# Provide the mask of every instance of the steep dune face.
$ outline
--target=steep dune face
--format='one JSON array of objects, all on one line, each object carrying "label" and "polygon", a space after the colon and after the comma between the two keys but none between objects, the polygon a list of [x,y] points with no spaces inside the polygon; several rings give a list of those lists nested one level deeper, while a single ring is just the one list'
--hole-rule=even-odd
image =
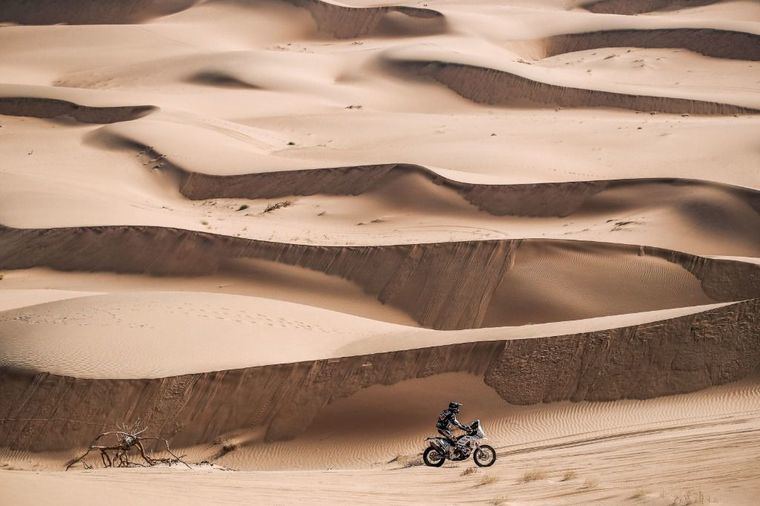
[{"label": "steep dune face", "polygon": [[285,0],[299,7],[307,9],[310,13],[321,31],[339,39],[352,38],[370,35],[420,36],[442,33],[446,30],[446,20],[440,12],[431,9],[402,6],[362,7],[350,7],[321,0]]},{"label": "steep dune face", "polygon": [[650,324],[579,335],[457,345],[174,377],[155,380],[86,380],[40,373],[7,370],[1,371],[4,387],[0,395],[0,414],[5,430],[0,433],[0,445],[15,449],[36,450],[65,450],[85,444],[95,432],[127,419],[140,418],[164,437],[171,437],[176,446],[209,443],[227,433],[244,428],[262,427],[265,441],[287,439],[302,433],[326,405],[375,384],[387,384],[449,372],[463,372],[481,376],[507,403],[522,404],[562,400],[608,400],[651,397],[684,392],[735,381],[758,371],[760,364],[760,348],[755,337],[760,328],[760,307],[755,299],[698,314]]},{"label": "steep dune face", "polygon": [[26,116],[42,118],[69,118],[81,122],[103,124],[134,120],[156,111],[156,107],[147,105],[131,106],[96,107],[82,105],[63,100],[32,97],[0,97],[0,114],[14,116]]},{"label": "steep dune face", "polygon": [[175,13],[190,7],[199,0],[5,0],[0,11],[0,22],[9,22],[28,25],[77,24],[119,24],[143,22],[152,18]]},{"label": "steep dune face", "polygon": [[[561,217],[577,213],[600,212],[603,208],[613,212],[630,211],[637,204],[652,205],[656,195],[666,192],[670,201],[680,200],[676,195],[693,196],[711,192],[721,193],[721,199],[735,201],[737,206],[746,207],[749,213],[738,221],[751,220],[752,211],[760,216],[760,192],[751,189],[704,181],[669,178],[618,179],[526,184],[482,184],[452,179],[431,168],[414,164],[402,163],[270,171],[235,175],[220,175],[187,170],[164,153],[131,139],[125,134],[108,130],[101,130],[90,136],[90,140],[111,147],[117,146],[141,153],[147,160],[160,160],[160,165],[156,167],[177,181],[179,192],[190,200],[227,199],[270,199],[294,196],[329,195],[360,195],[393,186],[414,187],[418,200],[427,201],[425,193],[433,193],[423,185],[415,185],[413,176],[419,176],[434,184],[457,192],[467,201],[492,215],[503,216]],[[694,205],[712,205],[706,202]],[[734,206],[721,204],[727,209]]]},{"label": "steep dune face", "polygon": [[[433,183],[455,191],[472,204],[493,215],[531,216],[538,217],[564,216],[606,206],[619,209],[625,206],[625,202],[644,202],[651,199],[653,187],[668,187],[672,198],[675,193],[693,194],[709,189],[714,189],[760,213],[760,193],[751,189],[727,186],[709,182],[673,179],[608,180],[512,185],[502,184],[478,184],[450,179],[429,168],[412,164],[399,163],[266,172],[235,175],[215,175],[189,171],[177,165],[164,155],[146,146],[127,141],[116,136],[114,142],[122,143],[145,152],[149,158],[162,160],[160,169],[177,178],[180,193],[191,200],[202,200],[222,198],[271,199],[290,196],[331,195],[358,195],[382,189],[409,175],[419,175]],[[610,195],[617,192],[620,202],[614,203]],[[408,178],[403,184],[410,185]],[[419,198],[425,200],[424,192]]]},{"label": "steep dune face", "polygon": [[684,8],[689,8],[718,3],[722,0],[595,0],[583,4],[583,8],[596,13],[613,14],[630,15],[665,10],[674,10]]},{"label": "steep dune face", "polygon": [[549,57],[565,53],[612,47],[661,48],[674,48],[685,49],[711,57],[755,61],[760,60],[760,35],[749,33],[711,29],[679,28],[675,29],[617,30],[555,35],[545,41],[545,55]]},{"label": "steep dune face", "polygon": [[[655,248],[534,240],[499,241],[356,247],[316,247],[262,242],[181,230],[140,227],[94,227],[74,229],[23,230],[5,228],[2,233],[3,254],[0,260],[0,268],[16,269],[43,266],[64,270],[133,272],[159,275],[206,274],[232,269],[239,273],[245,270],[245,259],[264,259],[315,270],[350,280],[383,303],[402,309],[423,326],[441,329],[453,329],[574,319],[618,313],[627,303],[629,311],[641,311],[718,301],[731,301],[758,296],[760,266],[748,263],[704,258]],[[554,285],[550,282],[545,291],[536,282],[547,273],[563,281],[564,290],[601,294],[593,302],[576,306],[553,302]],[[617,296],[604,303],[619,287],[618,278],[630,279],[628,288],[637,296],[615,302]],[[605,266],[598,274],[588,277],[574,275],[573,267],[580,257],[595,269]],[[522,305],[539,308],[525,314]],[[626,261],[619,264],[615,254]]]},{"label": "steep dune face", "polygon": [[534,80],[508,72],[485,67],[455,63],[434,61],[429,62],[411,61],[403,62],[399,61],[395,64],[400,68],[418,75],[432,78],[464,97],[482,104],[519,107],[534,107],[567,108],[596,107],[629,109],[639,111],[679,114],[719,115],[740,114],[758,114],[756,109],[721,103],[668,97],[637,95],[556,85]]}]

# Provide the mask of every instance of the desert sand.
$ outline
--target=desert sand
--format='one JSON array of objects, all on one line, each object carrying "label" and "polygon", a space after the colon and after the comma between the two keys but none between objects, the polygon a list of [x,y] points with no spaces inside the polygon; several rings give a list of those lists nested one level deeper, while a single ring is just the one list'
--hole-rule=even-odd
[{"label": "desert sand", "polygon": [[[760,2],[748,0],[432,0],[424,3],[303,0],[7,0],[0,5],[0,503],[17,504],[277,504],[310,503],[365,504],[756,504],[760,481],[760,186]],[[63,471],[97,434],[139,420],[154,435],[167,439],[191,466],[103,469],[97,458]],[[492,468],[476,468],[471,460],[428,469],[419,457],[438,414],[451,399],[464,402],[462,421],[480,418],[499,459]]]}]

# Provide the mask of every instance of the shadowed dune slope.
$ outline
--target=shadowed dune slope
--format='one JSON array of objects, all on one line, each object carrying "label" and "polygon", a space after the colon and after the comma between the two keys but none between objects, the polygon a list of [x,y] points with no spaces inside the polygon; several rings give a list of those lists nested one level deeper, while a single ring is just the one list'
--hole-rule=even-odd
[{"label": "shadowed dune slope", "polygon": [[[608,315],[760,297],[760,265],[729,260],[711,259],[657,248],[556,240],[508,240],[355,247],[333,247],[272,243],[169,228],[115,226],[48,229],[2,229],[0,236],[0,268],[19,269],[42,266],[63,270],[130,272],[160,275],[201,275],[233,270],[239,274],[247,272],[246,262],[257,258],[316,270],[351,281],[383,303],[403,310],[423,326],[440,329],[454,329],[534,323]],[[557,293],[553,280],[571,295],[572,305],[551,294]],[[574,267],[579,262],[596,273],[588,277]],[[533,308],[523,313],[523,304]],[[584,295],[572,300],[574,292]]]},{"label": "shadowed dune slope", "polygon": [[756,61],[760,60],[760,35],[742,32],[701,28],[678,28],[668,29],[615,30],[555,35],[545,40],[545,55],[549,57],[565,53],[609,47],[670,48],[687,49],[710,57]]},{"label": "shadowed dune slope", "polygon": [[9,22],[28,25],[69,24],[122,24],[143,22],[153,18],[178,12],[196,4],[200,0],[3,0],[0,10],[0,22]]},{"label": "shadowed dune slope", "polygon": [[719,115],[740,114],[757,114],[758,110],[746,107],[723,103],[661,96],[638,95],[592,89],[586,89],[557,85],[534,80],[501,70],[473,65],[436,61],[412,61],[397,60],[388,63],[398,69],[419,76],[431,78],[446,86],[463,97],[478,103],[502,106],[552,108],[579,108],[598,107],[627,109],[639,111],[681,114]]},{"label": "shadowed dune slope", "polygon": [[368,355],[145,380],[90,380],[5,369],[0,374],[4,387],[0,393],[0,446],[34,451],[71,449],[83,445],[98,431],[138,417],[177,446],[210,443],[225,434],[245,428],[261,428],[264,440],[271,441],[291,438],[303,432],[327,405],[373,385],[389,385],[405,380],[452,372],[462,372],[480,376],[503,400],[517,405],[564,400],[611,400],[627,398],[643,399],[661,395],[686,392],[741,379],[758,371],[760,350],[756,336],[760,329],[760,308],[756,299],[674,319],[618,329],[558,337],[462,344]]},{"label": "shadowed dune slope", "polygon": [[392,5],[376,7],[352,7],[340,5],[321,0],[283,0],[296,6],[307,9],[315,21],[319,30],[340,39],[351,38],[356,38],[368,35],[403,36],[420,36],[437,34],[446,32],[446,20],[440,12],[431,9]]},{"label": "shadowed dune slope", "polygon": [[[191,200],[222,198],[268,199],[291,196],[328,195],[359,195],[380,189],[403,177],[413,174],[419,175],[433,183],[456,191],[467,201],[488,213],[499,216],[509,215],[542,217],[567,216],[579,211],[590,211],[589,205],[597,211],[606,205],[611,212],[625,208],[624,201],[644,203],[652,193],[652,186],[664,186],[672,196],[680,193],[689,194],[708,188],[724,193],[726,197],[760,214],[760,192],[750,189],[710,182],[672,178],[628,179],[505,185],[472,183],[451,179],[429,168],[414,164],[396,163],[265,172],[235,175],[216,175],[189,171],[174,163],[171,159],[149,147],[112,134],[100,133],[101,138],[141,150],[151,159],[162,159],[161,169],[170,173],[178,179],[180,193]],[[615,201],[602,195],[606,192],[618,192],[618,198],[625,192],[627,197]]]},{"label": "shadowed dune slope", "polygon": [[593,0],[583,4],[583,8],[595,13],[630,15],[665,10],[674,10],[709,5],[721,2],[721,0]]},{"label": "shadowed dune slope", "polygon": [[149,114],[158,109],[153,106],[144,105],[134,106],[120,106],[102,107],[86,106],[62,100],[45,98],[29,97],[0,97],[0,114],[15,116],[25,116],[43,118],[70,118],[80,122],[105,124],[133,120]]},{"label": "shadowed dune slope", "polygon": [[[645,204],[652,199],[653,187],[662,186],[671,201],[678,200],[676,194],[691,195],[707,189],[715,190],[750,211],[760,215],[760,191],[713,182],[674,178],[615,179],[526,184],[482,184],[452,179],[430,168],[415,164],[397,163],[285,170],[229,175],[209,174],[187,170],[159,151],[120,134],[102,130],[89,138],[107,147],[122,146],[144,153],[149,160],[161,160],[160,169],[171,174],[178,182],[180,193],[192,201],[222,198],[270,199],[290,196],[331,195],[359,195],[381,189],[408,175],[419,175],[434,184],[456,191],[467,201],[492,215],[503,216],[562,217],[578,212],[618,212],[629,208],[628,203]],[[418,197],[424,200],[424,188],[415,187],[415,191],[423,194]],[[615,197],[607,196],[607,192],[615,192]],[[744,219],[752,220],[751,212]]]}]

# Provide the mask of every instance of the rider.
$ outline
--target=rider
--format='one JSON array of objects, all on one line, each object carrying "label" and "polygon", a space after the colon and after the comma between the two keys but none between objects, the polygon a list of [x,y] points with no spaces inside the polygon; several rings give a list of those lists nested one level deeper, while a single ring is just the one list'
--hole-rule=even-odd
[{"label": "rider", "polygon": [[451,442],[451,443],[456,445],[455,448],[461,454],[466,451],[463,445],[461,445],[454,437],[450,427],[453,425],[460,429],[465,431],[469,429],[466,425],[462,424],[457,420],[456,416],[459,412],[462,404],[455,401],[449,403],[449,407],[439,415],[436,425],[437,431]]}]

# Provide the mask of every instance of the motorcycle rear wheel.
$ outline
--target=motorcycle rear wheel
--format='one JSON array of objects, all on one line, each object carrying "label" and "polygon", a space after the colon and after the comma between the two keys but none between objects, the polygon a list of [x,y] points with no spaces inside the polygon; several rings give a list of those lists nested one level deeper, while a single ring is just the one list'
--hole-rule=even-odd
[{"label": "motorcycle rear wheel", "polygon": [[479,467],[490,467],[495,463],[496,459],[496,453],[493,447],[486,445],[480,445],[473,453],[473,459]]},{"label": "motorcycle rear wheel", "polygon": [[432,447],[428,447],[423,454],[423,460],[425,465],[433,467],[441,467],[445,461],[445,457],[439,453],[439,451]]}]

